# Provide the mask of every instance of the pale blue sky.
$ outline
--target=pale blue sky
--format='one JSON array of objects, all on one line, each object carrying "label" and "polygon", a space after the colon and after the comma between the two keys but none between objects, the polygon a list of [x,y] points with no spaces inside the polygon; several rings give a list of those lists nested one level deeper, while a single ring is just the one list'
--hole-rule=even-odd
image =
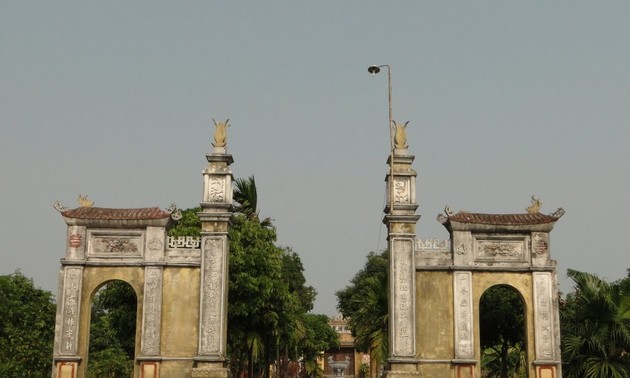
[{"label": "pale blue sky", "polygon": [[235,177],[257,176],[261,214],[275,219],[280,244],[293,247],[301,256],[309,283],[319,291],[315,312],[335,314],[335,291],[342,288],[362,265],[368,252],[385,246],[385,230],[381,226],[388,148],[386,75],[370,76],[365,68],[372,64],[391,64],[393,77],[394,119],[409,122],[408,140],[418,173],[419,237],[447,238],[447,233],[434,218],[449,203],[454,210],[503,213],[523,212],[532,193],[541,198],[546,214],[562,206],[567,212],[552,233],[551,254],[558,262],[563,292],[571,288],[565,277],[567,267],[592,272],[611,280],[623,277],[630,263],[627,233],[630,210],[630,3],[573,1],[415,2],[248,2],[172,1],[43,2],[7,1],[0,3],[0,241],[0,275],[20,269],[42,287],[56,293],[57,273],[65,242],[65,223],[51,205],[56,200],[73,207],[78,193],[87,194],[101,207],[195,206],[201,199],[201,174],[212,137],[211,119],[231,118],[228,141]]}]

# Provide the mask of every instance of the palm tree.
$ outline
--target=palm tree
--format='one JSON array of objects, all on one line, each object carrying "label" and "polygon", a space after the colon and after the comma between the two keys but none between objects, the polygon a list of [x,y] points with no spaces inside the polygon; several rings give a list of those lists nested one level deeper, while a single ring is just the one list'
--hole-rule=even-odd
[{"label": "palm tree", "polygon": [[378,372],[381,365],[386,361],[388,352],[388,310],[387,287],[387,275],[380,275],[367,277],[364,280],[360,292],[354,299],[361,302],[358,310],[351,315],[348,321],[349,327],[353,330],[355,346],[358,350],[369,352],[370,358],[370,376],[374,377],[378,376]]},{"label": "palm tree", "polygon": [[235,202],[235,211],[244,215],[251,220],[258,220],[263,227],[268,227],[272,225],[272,222],[271,218],[267,218],[262,221],[259,220],[259,212],[257,208],[257,190],[254,176],[253,175],[245,179],[241,178],[237,178],[234,183],[233,198]]},{"label": "palm tree", "polygon": [[561,318],[562,334],[563,373],[565,377],[606,378],[619,378],[630,377],[630,294],[627,290],[627,280],[615,283],[608,283],[591,274],[568,269],[568,276],[577,284],[574,293],[570,294],[562,304]]},{"label": "palm tree", "polygon": [[370,354],[370,377],[376,377],[381,364],[386,361],[388,354],[388,320],[387,275],[388,263],[387,250],[381,253],[377,254],[372,252],[367,256],[367,260],[364,266],[353,278],[350,285],[336,293],[338,300],[338,308],[346,319],[354,337],[355,347],[358,351]]}]

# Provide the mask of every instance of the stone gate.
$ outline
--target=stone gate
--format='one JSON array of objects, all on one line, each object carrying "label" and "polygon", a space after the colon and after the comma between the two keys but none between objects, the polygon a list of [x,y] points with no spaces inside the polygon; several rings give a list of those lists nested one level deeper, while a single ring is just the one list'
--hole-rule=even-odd
[{"label": "stone gate", "polygon": [[556,264],[550,257],[550,233],[555,223],[565,212],[561,208],[549,215],[539,213],[539,201],[530,207],[526,213],[510,214],[487,214],[464,212],[454,213],[447,207],[438,219],[450,233],[450,240],[416,240],[416,223],[421,216],[415,214],[417,207],[415,188],[417,175],[411,166],[414,158],[403,145],[394,148],[388,162],[390,169],[386,178],[389,202],[385,209],[384,223],[388,226],[389,266],[389,367],[385,374],[392,377],[468,378],[481,377],[480,351],[479,306],[481,295],[489,288],[496,285],[508,286],[517,291],[524,303],[527,368],[529,378],[561,378],[559,317]]},{"label": "stone gate", "polygon": [[[206,155],[208,164],[203,173],[203,189],[200,216],[202,224],[201,238],[168,238],[167,229],[179,212],[174,205],[169,208],[114,209],[93,207],[89,202],[74,210],[55,204],[67,225],[66,255],[61,262],[53,360],[53,378],[85,377],[88,357],[91,302],[98,289],[111,280],[122,280],[131,285],[137,296],[136,345],[134,377],[228,377],[226,365],[228,230],[232,214],[232,156],[225,152],[226,122],[217,124],[212,152]],[[479,301],[484,292],[494,285],[508,285],[521,295],[525,306],[526,350],[529,378],[561,378],[558,298],[556,264],[550,257],[550,231],[564,212],[561,208],[551,215],[541,214],[535,205],[526,213],[510,214],[454,213],[447,208],[438,219],[450,233],[449,241],[416,240],[417,207],[416,194],[416,172],[411,168],[415,157],[408,153],[403,127],[397,129],[396,142],[388,161],[390,168],[386,178],[388,199],[383,222],[388,226],[389,266],[389,356],[386,377],[472,378],[481,376],[479,333]]]},{"label": "stone gate", "polygon": [[226,123],[217,125],[213,152],[206,155],[208,164],[203,173],[203,194],[199,216],[202,223],[201,238],[172,238],[167,236],[167,230],[172,220],[182,215],[173,204],[167,211],[158,208],[116,209],[95,207],[83,198],[83,207],[71,209],[55,204],[67,225],[67,239],[65,256],[61,261],[53,359],[53,377],[64,378],[86,377],[89,343],[91,305],[94,296],[100,287],[113,280],[122,280],[132,287],[137,296],[136,339],[134,377],[148,378],[167,377],[228,377],[226,365],[228,229],[232,214],[232,175],[229,167],[233,160],[225,148],[225,133]]}]

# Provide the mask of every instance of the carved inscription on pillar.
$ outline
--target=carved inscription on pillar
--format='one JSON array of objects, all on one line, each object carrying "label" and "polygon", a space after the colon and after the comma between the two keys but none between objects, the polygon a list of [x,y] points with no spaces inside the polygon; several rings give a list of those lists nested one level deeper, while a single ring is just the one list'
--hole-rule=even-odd
[{"label": "carved inscription on pillar", "polygon": [[545,272],[533,272],[534,284],[534,291],[535,331],[536,358],[542,360],[551,360],[554,356],[554,339],[553,318],[552,314],[553,310],[552,286],[551,273]]},{"label": "carved inscription on pillar", "polygon": [[394,270],[393,289],[393,312],[394,326],[393,335],[395,336],[392,342],[393,346],[393,356],[408,357],[415,357],[415,344],[414,297],[415,290],[414,279],[415,267],[413,263],[413,240],[400,240],[394,239],[391,257]]},{"label": "carved inscription on pillar", "polygon": [[77,336],[80,306],[82,278],[82,267],[66,267],[64,270],[64,288],[63,293],[61,338],[60,349],[60,355],[77,355]]},{"label": "carved inscription on pillar", "polygon": [[221,342],[223,331],[222,316],[224,303],[223,272],[226,255],[225,250],[225,240],[222,238],[209,238],[204,240],[203,261],[202,293],[201,314],[200,339],[200,354],[205,355],[209,354],[222,356],[223,352]]},{"label": "carved inscription on pillar", "polygon": [[141,351],[143,355],[151,356],[152,355],[159,355],[160,349],[160,333],[161,315],[162,293],[162,267],[145,267],[145,274],[144,302],[143,307],[143,325]]},{"label": "carved inscription on pillar", "polygon": [[472,272],[456,272],[454,275],[454,304],[455,326],[455,352],[456,358],[463,359],[469,359],[474,358],[473,324],[472,295]]},{"label": "carved inscription on pillar", "polygon": [[395,203],[402,204],[410,204],[410,179],[407,177],[400,177],[402,178],[394,177],[394,197]]}]

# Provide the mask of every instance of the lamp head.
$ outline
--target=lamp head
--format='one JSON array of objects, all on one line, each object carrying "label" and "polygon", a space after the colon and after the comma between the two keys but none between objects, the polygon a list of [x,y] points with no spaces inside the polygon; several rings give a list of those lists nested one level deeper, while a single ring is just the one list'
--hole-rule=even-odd
[{"label": "lamp head", "polygon": [[378,74],[380,71],[380,67],[378,66],[373,65],[368,67],[368,72],[373,75]]}]

